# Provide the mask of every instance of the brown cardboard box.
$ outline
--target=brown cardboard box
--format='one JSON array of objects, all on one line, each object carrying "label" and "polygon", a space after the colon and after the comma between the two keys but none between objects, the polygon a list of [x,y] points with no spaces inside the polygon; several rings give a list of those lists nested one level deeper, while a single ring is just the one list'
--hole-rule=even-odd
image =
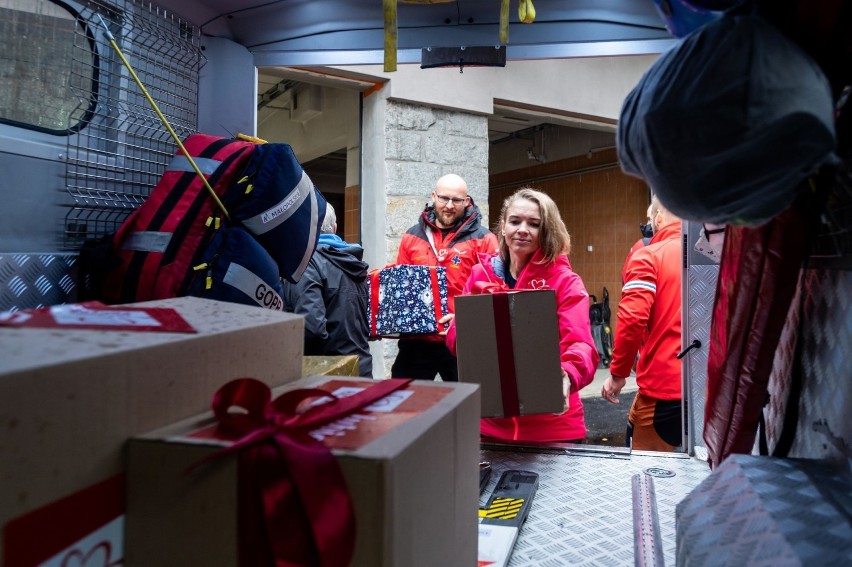
[{"label": "brown cardboard box", "polygon": [[[175,308],[198,332],[194,334],[181,333],[0,328],[0,501],[0,526],[4,530],[0,551],[0,563],[14,567],[23,553],[36,564],[45,558],[32,553],[27,537],[38,543],[44,553],[58,553],[86,535],[86,526],[103,506],[106,519],[123,513],[123,448],[127,438],[208,410],[213,391],[232,378],[251,376],[274,386],[301,378],[303,345],[303,320],[301,316],[229,303],[186,297],[130,305]],[[121,539],[120,521],[115,527],[114,552]],[[79,495],[50,508],[44,507],[70,495]],[[60,517],[74,517],[74,522],[63,522]],[[80,492],[96,485],[99,490]]]},{"label": "brown cardboard box", "polygon": [[[479,388],[472,384],[413,382],[406,387],[408,398],[390,413],[371,412],[377,418],[340,435],[326,438],[342,468],[355,507],[357,537],[353,566],[371,567],[466,566],[476,565],[477,555],[479,433]],[[186,468],[216,451],[221,445],[200,445],[198,430],[211,432],[211,413],[130,440],[128,455],[128,497],[126,566],[216,565],[237,566],[236,459],[229,456],[194,475],[183,475]],[[368,379],[314,376],[275,390],[274,395],[299,387],[324,386],[331,391],[341,386],[360,387],[376,383]]]},{"label": "brown cardboard box", "polygon": [[[553,290],[507,292],[503,294],[508,300],[515,381],[510,387],[517,387],[521,415],[540,413],[561,413],[564,409],[562,390],[558,327],[555,294]],[[497,329],[495,323],[495,300],[492,294],[461,295],[455,298],[459,381],[477,383],[482,386],[482,417],[505,417],[501,384]],[[504,333],[509,329],[500,329]]]}]

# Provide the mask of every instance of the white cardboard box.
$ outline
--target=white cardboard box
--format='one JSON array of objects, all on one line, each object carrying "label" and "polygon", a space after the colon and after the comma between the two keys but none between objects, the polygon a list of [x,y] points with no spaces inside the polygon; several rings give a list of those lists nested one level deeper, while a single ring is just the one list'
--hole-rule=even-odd
[{"label": "white cardboard box", "polygon": [[[6,567],[16,567],[18,556],[39,562],[62,552],[88,534],[86,524],[101,518],[119,518],[123,510],[123,450],[127,438],[208,410],[212,394],[221,384],[238,377],[251,376],[274,386],[301,378],[303,345],[303,318],[296,315],[229,303],[185,297],[129,305],[174,308],[199,332],[192,334],[153,332],[70,330],[0,327],[0,492],[1,557],[7,560]],[[121,540],[121,529],[110,523],[119,535],[113,539],[113,557]],[[38,554],[27,542],[31,540],[39,544]],[[74,523],[60,520],[72,516]]]},{"label": "white cardboard box", "polygon": [[[325,438],[342,468],[355,508],[357,537],[352,566],[390,567],[475,566],[477,559],[479,472],[479,388],[473,384],[414,382],[395,395],[407,392],[403,401],[386,412],[365,412],[371,419],[346,420],[357,424],[340,435]],[[224,567],[237,566],[237,468],[234,456],[208,466],[200,475],[184,475],[186,468],[221,448],[221,442],[205,445],[198,443],[211,429],[211,413],[132,439],[129,446],[128,475],[127,566],[215,565]],[[275,390],[274,395],[299,387],[323,386],[332,391],[345,387],[364,387],[376,382],[359,378],[311,377]]]},{"label": "white cardboard box", "polygon": [[[482,417],[505,417],[503,393],[504,385],[514,389],[520,406],[520,415],[543,413],[560,413],[565,409],[562,391],[561,368],[555,294],[553,290],[530,290],[492,294],[463,295],[455,297],[459,381],[481,384],[482,390]],[[514,360],[514,368],[509,369],[516,379],[507,385],[501,383],[501,357],[502,349],[509,349]],[[496,300],[504,299],[510,325],[499,328],[495,321]],[[498,331],[511,340],[510,346],[501,347]]]}]

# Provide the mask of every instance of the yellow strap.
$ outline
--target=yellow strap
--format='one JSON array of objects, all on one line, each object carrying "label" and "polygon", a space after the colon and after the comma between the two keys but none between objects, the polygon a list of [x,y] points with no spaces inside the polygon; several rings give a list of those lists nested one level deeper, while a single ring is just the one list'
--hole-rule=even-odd
[{"label": "yellow strap", "polygon": [[260,138],[245,134],[241,133],[237,133],[235,138],[240,140],[252,142],[260,144],[264,144],[268,142]]},{"label": "yellow strap", "polygon": [[499,44],[504,45],[508,44],[509,13],[509,0],[502,0],[501,5],[499,24]]},{"label": "yellow strap", "polygon": [[398,24],[397,21],[397,0],[383,0],[384,30],[384,72],[393,72],[397,71]]}]

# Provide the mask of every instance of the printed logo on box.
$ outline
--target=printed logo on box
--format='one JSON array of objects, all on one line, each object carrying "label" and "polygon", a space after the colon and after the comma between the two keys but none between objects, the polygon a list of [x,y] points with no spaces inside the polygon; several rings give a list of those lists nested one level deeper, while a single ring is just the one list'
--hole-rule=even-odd
[{"label": "printed logo on box", "polygon": [[117,567],[123,565],[123,540],[124,516],[120,516],[62,551],[39,565],[39,567]]},{"label": "printed logo on box", "polygon": [[3,527],[3,555],[0,561],[6,567],[117,567],[124,564],[123,538],[125,511],[124,474],[119,474],[13,519]]}]

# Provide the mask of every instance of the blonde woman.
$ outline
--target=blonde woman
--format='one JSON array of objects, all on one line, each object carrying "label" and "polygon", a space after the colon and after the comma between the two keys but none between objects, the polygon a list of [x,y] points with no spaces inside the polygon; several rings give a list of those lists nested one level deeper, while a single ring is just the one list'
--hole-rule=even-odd
[{"label": "blonde woman", "polygon": [[[589,298],[582,280],[571,268],[567,255],[570,250],[570,237],[554,202],[547,194],[524,186],[504,201],[499,220],[499,249],[495,255],[480,254],[462,293],[469,293],[477,282],[504,283],[511,289],[553,289],[556,293],[560,343],[561,362],[566,409],[561,414],[539,414],[506,418],[481,419],[481,436],[487,440],[539,442],[578,442],[586,437],[583,407],[578,391],[592,381],[599,359],[591,334],[589,318]],[[447,335],[447,345],[455,353],[456,328],[452,324]]]}]

